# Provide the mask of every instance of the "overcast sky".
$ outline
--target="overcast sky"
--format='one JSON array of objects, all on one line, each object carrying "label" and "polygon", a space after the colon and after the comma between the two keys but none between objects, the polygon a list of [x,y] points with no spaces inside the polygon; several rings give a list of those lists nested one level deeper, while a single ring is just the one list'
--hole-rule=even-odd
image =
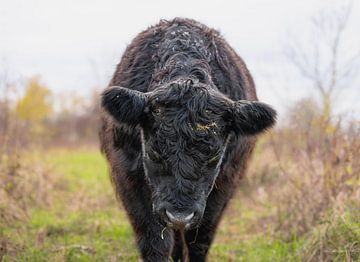
[{"label": "overcast sky", "polygon": [[[298,1],[280,0],[242,0],[232,1],[186,0],[180,1],[158,0],[130,1],[108,0],[74,0],[70,1],[30,0],[0,0],[0,56],[1,60],[0,69],[6,67],[14,78],[40,75],[42,80],[56,93],[75,91],[84,95],[95,87],[106,86],[125,48],[137,33],[162,19],[170,19],[176,16],[194,18],[207,25],[220,30],[223,35],[245,61],[254,76],[260,99],[273,105],[282,112],[296,100],[311,93],[311,87],[292,67],[283,54],[284,48],[292,38],[305,39],[311,17],[321,9],[336,8],[343,1],[307,0]],[[360,48],[360,0],[354,0],[351,17],[344,38],[347,51]],[[338,111],[351,111],[360,118],[360,91],[359,80],[345,91],[338,97],[341,101],[338,106]]]}]

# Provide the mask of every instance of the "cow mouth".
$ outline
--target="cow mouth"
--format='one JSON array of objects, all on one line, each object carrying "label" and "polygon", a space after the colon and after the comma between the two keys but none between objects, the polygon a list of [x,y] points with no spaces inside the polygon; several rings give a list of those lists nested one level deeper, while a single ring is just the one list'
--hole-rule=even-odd
[{"label": "cow mouth", "polygon": [[192,225],[193,224],[189,223],[182,225],[174,224],[170,222],[167,223],[167,228],[171,228],[171,229],[183,231],[186,230],[184,231],[191,229]]},{"label": "cow mouth", "polygon": [[180,232],[193,230],[198,228],[200,225],[201,224],[197,222],[193,222],[180,225],[179,224],[175,224],[171,222],[166,222],[165,225],[166,228],[171,229],[175,231],[180,231]]}]

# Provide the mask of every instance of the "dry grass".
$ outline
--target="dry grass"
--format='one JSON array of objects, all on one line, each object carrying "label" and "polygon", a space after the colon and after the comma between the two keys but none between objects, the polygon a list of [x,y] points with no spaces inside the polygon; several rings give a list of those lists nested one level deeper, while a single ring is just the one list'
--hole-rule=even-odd
[{"label": "dry grass", "polygon": [[257,215],[250,219],[251,226],[247,232],[269,235],[274,239],[280,239],[289,243],[293,241],[303,241],[303,246],[297,252],[302,261],[357,261],[360,257],[360,154],[360,122],[342,123],[341,118],[325,119],[314,111],[315,107],[307,108],[301,107],[302,110],[295,108],[286,125],[279,128],[261,140],[247,177],[243,183],[240,195],[245,205],[257,211]]},{"label": "dry grass", "polygon": [[302,249],[302,260],[307,262],[324,261],[359,261],[360,257],[360,209],[353,206],[350,210],[346,210],[342,207],[337,209],[333,208],[328,216],[326,221],[322,221],[321,225],[317,227],[307,239]]},{"label": "dry grass", "polygon": [[358,153],[360,152],[360,126],[351,131],[342,129],[339,121],[335,124],[325,123],[314,123],[305,130],[301,130],[297,126],[278,131],[271,138],[271,146],[273,150],[280,175],[279,181],[283,186],[276,191],[276,197],[279,204],[278,213],[278,229],[287,237],[294,235],[298,236],[307,232],[319,222],[330,208],[346,205],[352,199],[359,199],[360,193],[360,161]]}]

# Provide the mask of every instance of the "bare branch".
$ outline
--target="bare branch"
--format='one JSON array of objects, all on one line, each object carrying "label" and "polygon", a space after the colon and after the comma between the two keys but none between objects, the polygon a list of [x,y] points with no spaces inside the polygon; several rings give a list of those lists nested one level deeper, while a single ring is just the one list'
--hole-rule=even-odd
[{"label": "bare branch", "polygon": [[340,88],[344,80],[350,78],[352,72],[356,71],[356,65],[360,58],[360,49],[344,64],[341,56],[344,38],[344,33],[347,27],[352,8],[352,4],[350,3],[343,7],[331,10],[323,10],[319,14],[312,18],[311,23],[314,33],[310,39],[299,44],[299,40],[295,40],[291,46],[286,49],[286,56],[291,63],[296,67],[301,75],[312,82],[315,90],[319,93],[325,107],[329,110],[333,96]]}]

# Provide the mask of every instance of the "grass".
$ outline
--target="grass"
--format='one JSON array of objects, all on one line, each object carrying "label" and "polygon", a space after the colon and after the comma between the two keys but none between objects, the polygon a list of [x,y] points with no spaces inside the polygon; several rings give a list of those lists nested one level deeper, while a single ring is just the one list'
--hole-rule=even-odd
[{"label": "grass", "polygon": [[[28,219],[15,222],[5,227],[0,227],[0,248],[2,240],[6,242],[6,252],[2,261],[138,261],[139,257],[136,247],[132,230],[125,213],[120,205],[115,199],[112,187],[108,179],[106,161],[96,149],[54,149],[47,152],[41,160],[46,162],[51,168],[54,184],[51,194],[51,204],[44,207],[33,206],[29,210]],[[210,252],[209,261],[303,261],[302,253],[303,249],[311,255],[316,249],[314,237],[319,235],[318,231],[302,239],[296,239],[286,242],[273,237],[266,229],[266,221],[264,221],[263,229],[259,230],[258,219],[271,212],[271,206],[260,210],[245,198],[236,196],[228,209],[220,226],[214,243]],[[349,229],[348,221],[352,221],[351,228],[359,226],[357,222],[347,218],[342,222],[333,227],[327,227],[328,231],[321,230],[323,237],[331,235],[325,243],[338,243],[340,252],[346,252],[346,249],[358,247],[360,233]],[[337,241],[336,233],[350,231],[351,241]],[[45,154],[39,153],[40,158]],[[352,246],[345,246],[352,242]],[[343,256],[338,257],[340,262]]]},{"label": "grass", "polygon": [[61,149],[47,152],[45,160],[52,168],[52,174],[58,178],[54,179],[64,183],[55,187],[58,192],[52,192],[54,196],[51,205],[45,208],[32,207],[30,211],[29,219],[15,223],[6,228],[1,228],[0,234],[8,241],[8,254],[4,256],[4,261],[137,261],[138,255],[136,250],[132,231],[125,214],[113,196],[113,191],[108,178],[106,164],[100,153],[95,150],[69,150]]}]

